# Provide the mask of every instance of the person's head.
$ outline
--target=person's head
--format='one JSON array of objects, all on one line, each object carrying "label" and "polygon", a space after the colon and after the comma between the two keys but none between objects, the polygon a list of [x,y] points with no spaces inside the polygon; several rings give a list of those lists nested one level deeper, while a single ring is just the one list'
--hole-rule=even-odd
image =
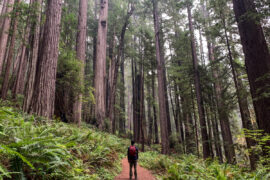
[{"label": "person's head", "polygon": [[134,145],[135,143],[135,141],[133,140],[131,140],[131,145]]}]

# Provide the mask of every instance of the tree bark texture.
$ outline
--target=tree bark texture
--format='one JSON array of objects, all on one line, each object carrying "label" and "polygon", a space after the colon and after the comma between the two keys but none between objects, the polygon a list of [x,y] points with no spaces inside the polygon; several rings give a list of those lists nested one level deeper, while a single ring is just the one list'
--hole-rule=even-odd
[{"label": "tree bark texture", "polygon": [[[12,65],[14,55],[15,45],[16,35],[18,22],[17,18],[19,14],[17,8],[15,8],[16,14],[16,16],[13,21],[12,30],[11,40],[10,44],[10,48],[8,54],[7,61],[5,69],[6,69],[5,71],[3,83],[2,85],[1,96],[2,99],[6,99],[8,91],[10,75],[10,72]],[[20,3],[20,0],[17,0],[16,3]]]},{"label": "tree bark texture", "polygon": [[[215,91],[217,104],[218,111],[221,130],[223,141],[223,145],[225,153],[226,158],[229,163],[235,163],[235,149],[234,151],[232,136],[230,127],[229,116],[226,110],[226,106],[222,97],[222,89],[220,84],[217,65],[214,67],[212,69],[212,74],[214,79],[216,80],[214,84]],[[212,45],[209,41],[208,44],[209,56],[209,60],[211,63],[215,63],[214,50],[214,45]]]},{"label": "tree bark texture", "polygon": [[36,22],[33,26],[34,31],[33,38],[33,43],[31,47],[32,48],[32,52],[30,57],[29,60],[29,66],[28,70],[26,87],[24,95],[25,95],[23,107],[23,110],[26,112],[30,112],[30,109],[29,109],[31,102],[34,90],[34,84],[36,76],[37,63],[38,57],[39,48],[40,36],[40,30],[41,12],[41,6],[42,0],[35,0],[35,3],[37,3],[38,11],[38,12],[35,18],[36,18]]},{"label": "tree bark texture", "polygon": [[106,54],[107,36],[107,32],[108,24],[107,20],[108,16],[108,1],[110,0],[101,0],[100,3],[100,12],[98,26],[97,48],[97,56],[95,70],[95,100],[96,102],[95,111],[97,123],[99,130],[104,128],[105,115],[106,111],[105,108],[105,104],[106,84],[105,86],[106,78]]},{"label": "tree bark texture", "polygon": [[[27,62],[27,57],[28,59],[27,52],[27,45],[28,45],[31,38],[30,37],[30,30],[29,19],[28,17],[27,22],[28,24],[25,30],[24,35],[24,39],[22,43],[20,56],[19,61],[19,68],[18,68],[16,77],[13,89],[13,98],[15,99],[17,94],[23,94],[25,85],[25,77]],[[32,2],[29,3],[31,3],[29,6],[31,7],[32,5]]]},{"label": "tree bark texture", "polygon": [[[236,91],[237,98],[241,116],[243,128],[247,129],[248,130],[253,130],[253,126],[252,124],[249,110],[248,105],[247,97],[241,96],[240,88],[240,86],[242,90],[244,88],[242,82],[242,81],[237,75],[237,74],[233,58],[233,56],[229,39],[227,31],[225,17],[223,17],[223,25],[225,32],[225,36],[226,42],[229,58],[229,64],[230,64],[233,76],[234,83]],[[254,170],[256,169],[256,162],[258,159],[254,151],[251,150],[249,154],[251,169]],[[256,143],[253,139],[246,137],[245,137],[248,149],[251,149],[251,147],[256,145]]]},{"label": "tree bark texture", "polygon": [[151,109],[154,100],[151,92],[151,88],[150,81],[148,81],[146,85],[147,87],[147,108],[148,124],[148,145],[151,145],[152,144],[153,130],[153,122],[152,107]]},{"label": "tree bark texture", "polygon": [[164,69],[165,68],[164,59],[162,58],[161,51],[160,30],[159,23],[158,8],[158,4],[156,0],[152,0],[153,6],[153,16],[154,20],[155,38],[156,54],[157,62],[157,69],[158,85],[158,89],[159,109],[159,114],[161,131],[161,135],[162,153],[164,154],[168,154],[169,152],[169,144],[168,127],[168,123],[166,106],[165,85],[165,81],[164,83],[165,78]]},{"label": "tree bark texture", "polygon": [[125,77],[124,72],[125,74],[124,59],[124,54],[123,52],[121,66],[120,65],[121,74],[121,80],[122,86],[120,90],[120,105],[121,111],[119,119],[119,133],[121,134],[125,134],[125,126],[126,122],[125,113],[126,115],[125,106]]},{"label": "tree bark texture", "polygon": [[[87,21],[87,0],[80,0],[79,5],[78,27],[77,37],[76,46],[77,59],[81,62],[80,77],[80,86],[83,87],[84,85],[84,80],[83,82],[84,76],[84,69],[86,54],[86,41]],[[81,92],[75,97],[75,101],[73,105],[73,122],[76,122],[80,127],[82,116],[82,94]]]},{"label": "tree bark texture", "polygon": [[47,10],[46,15],[46,21],[44,27],[44,38],[41,45],[37,67],[35,84],[34,85],[34,91],[32,100],[30,108],[30,112],[42,116],[49,118],[52,118],[54,113],[55,93],[56,72],[57,68],[58,53],[59,40],[60,32],[60,28],[62,5],[62,0],[48,0]]},{"label": "tree bark texture", "polygon": [[[256,116],[256,118],[259,129],[264,130],[265,133],[270,133],[270,125],[269,121],[270,113],[270,98],[269,94],[270,78],[270,56],[269,51],[261,25],[258,19],[254,18],[257,13],[255,6],[253,1],[249,0],[233,0],[233,7],[235,15],[237,22],[242,44],[245,57],[245,63],[249,81],[252,98]],[[250,16],[251,12],[253,16]],[[270,142],[267,142],[269,146]]]},{"label": "tree bark texture", "polygon": [[153,104],[152,102],[153,116],[154,126],[155,142],[157,144],[159,144],[159,139],[158,126],[157,117],[156,102],[156,97],[155,82],[155,75],[153,67],[154,68],[152,65],[152,72],[151,70],[152,74],[151,79],[152,92]]},{"label": "tree bark texture", "polygon": [[[2,67],[4,63],[5,55],[7,47],[9,32],[10,27],[11,19],[8,15],[7,17],[5,17],[3,24],[3,28],[1,33],[0,50],[0,76],[2,73]],[[6,9],[6,14],[10,13],[13,10],[14,0],[8,0],[8,3]]]}]

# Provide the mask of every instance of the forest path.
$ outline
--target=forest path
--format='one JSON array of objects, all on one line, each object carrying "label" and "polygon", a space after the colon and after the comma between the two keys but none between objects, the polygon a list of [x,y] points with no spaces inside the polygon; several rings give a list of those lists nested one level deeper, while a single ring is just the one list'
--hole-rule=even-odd
[{"label": "forest path", "polygon": [[[137,173],[138,177],[137,180],[155,180],[154,176],[151,173],[151,172],[143,168],[137,164]],[[120,174],[114,179],[117,180],[129,180],[129,164],[127,158],[124,158],[122,161],[122,170],[121,174]],[[135,179],[135,178],[133,174],[133,179]],[[134,174],[134,170],[133,168],[133,172]]]}]

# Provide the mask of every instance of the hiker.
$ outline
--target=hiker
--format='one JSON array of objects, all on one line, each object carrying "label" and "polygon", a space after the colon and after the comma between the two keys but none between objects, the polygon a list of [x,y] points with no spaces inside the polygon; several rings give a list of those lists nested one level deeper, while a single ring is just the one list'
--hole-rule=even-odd
[{"label": "hiker", "polygon": [[128,157],[128,161],[130,165],[130,179],[132,179],[132,168],[134,165],[134,175],[136,180],[137,178],[137,168],[138,152],[138,148],[134,145],[135,143],[132,139],[131,144],[131,145],[128,149],[127,155]]}]

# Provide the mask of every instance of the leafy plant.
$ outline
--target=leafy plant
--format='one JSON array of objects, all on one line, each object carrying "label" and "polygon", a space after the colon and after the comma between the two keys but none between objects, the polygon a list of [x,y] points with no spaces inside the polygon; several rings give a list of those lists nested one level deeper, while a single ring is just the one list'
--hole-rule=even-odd
[{"label": "leafy plant", "polygon": [[24,114],[8,107],[0,107],[0,179],[6,178],[19,179],[23,178],[36,179],[113,179],[115,175],[119,172],[120,168],[119,158],[121,158],[125,152],[127,141],[103,132],[99,132],[88,128],[86,124],[79,128],[77,126],[54,121],[49,121],[42,118]]}]

